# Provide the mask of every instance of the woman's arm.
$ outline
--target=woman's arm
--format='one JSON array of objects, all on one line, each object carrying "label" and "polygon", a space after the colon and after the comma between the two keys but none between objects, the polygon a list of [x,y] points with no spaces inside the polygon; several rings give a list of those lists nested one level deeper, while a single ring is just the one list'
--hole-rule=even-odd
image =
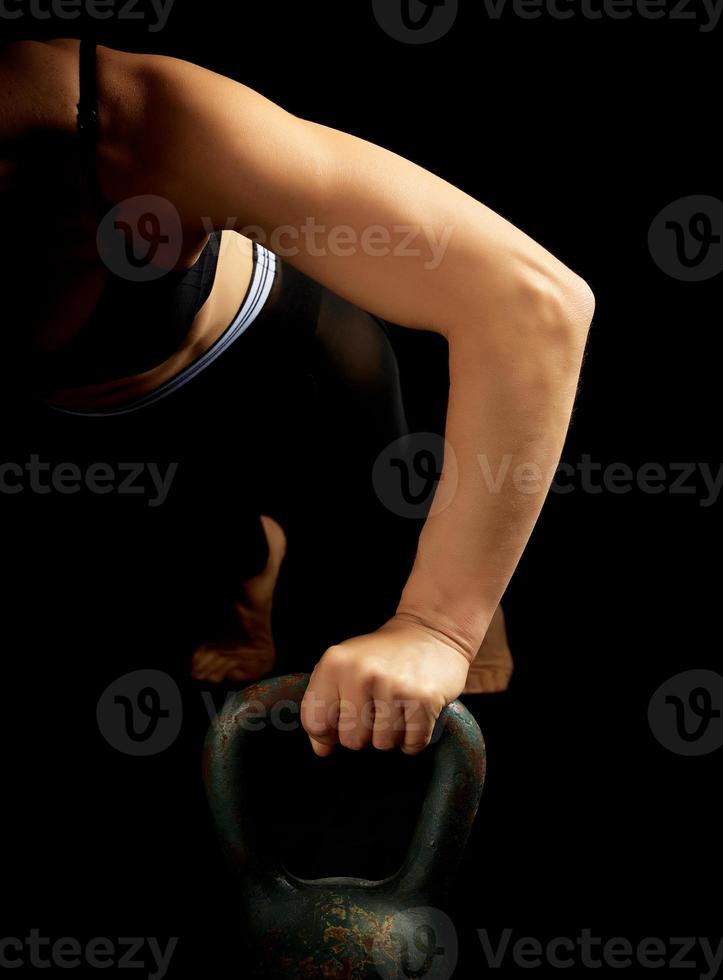
[{"label": "woman's arm", "polygon": [[[448,340],[451,387],[445,436],[458,464],[458,486],[451,503],[425,521],[413,569],[393,620],[374,633],[331,647],[315,669],[301,717],[321,752],[338,738],[348,746],[401,744],[410,752],[425,745],[441,707],[461,692],[468,668],[532,531],[556,468],[569,422],[594,303],[589,286],[549,252],[477,200],[406,159],[367,141],[294,116],[242,85],[194,65],[166,57],[145,57],[132,61],[142,99],[132,123],[107,150],[104,179],[117,199],[144,192],[168,197],[190,228],[205,220],[214,226],[261,230],[262,241],[308,275],[368,311],[405,327],[437,331]],[[333,718],[341,700],[348,710],[348,730],[338,732]],[[374,704],[378,720],[358,724],[364,705]],[[397,721],[396,732],[380,722],[382,715]],[[446,462],[441,481],[451,476]]]}]

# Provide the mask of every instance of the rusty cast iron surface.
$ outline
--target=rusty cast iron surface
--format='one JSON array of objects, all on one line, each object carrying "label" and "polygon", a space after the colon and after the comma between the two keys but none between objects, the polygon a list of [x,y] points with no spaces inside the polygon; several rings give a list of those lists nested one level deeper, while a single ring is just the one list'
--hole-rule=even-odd
[{"label": "rusty cast iron surface", "polygon": [[443,908],[476,814],[484,782],[486,756],[483,738],[475,719],[458,700],[447,706],[440,719],[441,735],[426,751],[434,753],[432,777],[406,858],[398,872],[383,881],[343,878],[307,880],[294,877],[264,845],[255,818],[254,792],[247,779],[248,757],[254,734],[273,707],[283,701],[299,706],[309,680],[309,674],[294,674],[258,682],[229,698],[208,732],[204,752],[204,780],[217,831],[231,869],[238,879],[240,936],[246,949],[243,976],[271,978],[344,978],[348,980],[411,975],[399,962],[408,938],[426,932],[433,936],[437,924],[429,911]]}]

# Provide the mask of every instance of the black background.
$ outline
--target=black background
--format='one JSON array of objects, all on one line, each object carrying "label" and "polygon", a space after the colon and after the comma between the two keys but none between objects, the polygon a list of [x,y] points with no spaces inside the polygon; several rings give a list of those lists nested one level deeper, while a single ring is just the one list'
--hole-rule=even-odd
[{"label": "black background", "polygon": [[[245,83],[299,115],[363,136],[426,166],[504,215],[586,278],[598,298],[577,405],[562,459],[575,464],[587,453],[598,463],[707,463],[717,471],[719,276],[697,284],[679,281],[655,265],[647,245],[648,228],[662,207],[685,195],[719,193],[717,31],[701,32],[699,20],[624,21],[489,19],[480,4],[464,4],[450,33],[432,44],[405,45],[383,33],[368,3],[231,5],[177,0],[165,30],[150,33],[143,22],[15,22],[7,27],[21,36],[77,36],[90,27],[105,44],[184,57]],[[456,976],[480,976],[487,968],[474,930],[536,937],[577,936],[584,927],[605,938],[705,936],[718,945],[720,751],[695,758],[672,753],[654,738],[647,721],[648,702],[659,685],[679,671],[719,667],[715,506],[701,506],[702,494],[584,492],[551,494],[505,599],[516,672],[508,693],[466,699],[488,740],[488,780],[455,895],[453,918],[466,956]],[[198,687],[182,678],[194,640],[187,613],[205,575],[196,551],[173,542],[202,534],[207,547],[224,552],[222,532],[209,531],[205,514],[149,517],[130,503],[102,507],[26,496],[1,498],[5,569],[3,689],[4,935],[24,935],[33,925],[49,936],[181,936],[170,976],[195,962],[197,976],[218,976],[224,937],[232,947],[233,925],[200,786],[198,749],[208,718]],[[260,791],[280,814],[290,863],[303,872],[328,820],[325,874],[387,873],[404,851],[404,812],[411,821],[425,762],[376,758],[365,770],[348,752],[321,763],[297,746],[289,766],[277,752]],[[147,666],[174,672],[184,693],[186,723],[171,750],[147,759],[126,758],[103,741],[94,719],[97,699],[108,683],[124,672]],[[278,609],[284,669],[311,668],[314,642],[298,643],[297,623],[323,639],[328,596],[313,585],[330,553],[324,548],[296,553],[283,574]],[[441,430],[446,385],[444,348],[439,338],[394,330],[412,428]],[[372,559],[335,540],[337,568],[354,565],[352,608],[362,617],[395,597],[378,595]],[[33,444],[22,411],[7,409],[3,456],[13,460]],[[352,542],[363,538],[365,515],[354,512]]]}]

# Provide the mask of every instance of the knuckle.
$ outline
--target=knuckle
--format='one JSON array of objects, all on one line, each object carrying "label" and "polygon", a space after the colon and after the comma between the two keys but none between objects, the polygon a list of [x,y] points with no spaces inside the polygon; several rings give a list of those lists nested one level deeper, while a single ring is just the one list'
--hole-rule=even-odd
[{"label": "knuckle", "polygon": [[302,700],[300,711],[300,719],[302,726],[307,733],[312,734],[322,733],[326,732],[329,727],[323,702],[319,699],[315,700],[310,698]]},{"label": "knuckle", "polygon": [[364,748],[367,743],[366,738],[362,735],[347,733],[345,733],[340,736],[340,742],[344,747],[353,751],[358,751]]},{"label": "knuckle", "polygon": [[359,667],[359,680],[366,686],[373,689],[378,688],[385,680],[385,675],[381,666],[372,661],[368,661]]},{"label": "knuckle", "polygon": [[439,698],[438,690],[433,685],[422,685],[418,687],[416,692],[418,700],[426,707],[435,706]]},{"label": "knuckle", "polygon": [[345,663],[347,659],[347,650],[342,644],[335,644],[327,648],[322,658],[325,663],[330,666],[334,666]]},{"label": "knuckle", "polygon": [[335,745],[337,740],[327,733],[327,734],[308,733],[307,733],[315,743],[327,746]]},{"label": "knuckle", "polygon": [[402,748],[403,752],[408,755],[414,755],[418,754],[424,750],[429,743],[425,741],[420,743],[405,743]]},{"label": "knuckle", "polygon": [[422,685],[418,685],[402,699],[405,710],[408,714],[416,714],[420,713],[426,716],[433,714],[436,710],[439,699],[436,689],[430,686]]},{"label": "knuckle", "polygon": [[328,726],[321,720],[306,719],[302,717],[301,721],[302,727],[307,734],[312,735],[318,740],[322,740],[328,733]]}]

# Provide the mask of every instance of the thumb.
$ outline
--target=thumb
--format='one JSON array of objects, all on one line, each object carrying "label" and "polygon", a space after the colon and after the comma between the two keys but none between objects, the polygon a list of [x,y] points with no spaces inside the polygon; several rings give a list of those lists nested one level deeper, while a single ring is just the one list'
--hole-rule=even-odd
[{"label": "thumb", "polygon": [[338,739],[328,737],[326,741],[321,741],[313,736],[309,736],[310,742],[314,753],[319,757],[327,757],[333,752]]}]

